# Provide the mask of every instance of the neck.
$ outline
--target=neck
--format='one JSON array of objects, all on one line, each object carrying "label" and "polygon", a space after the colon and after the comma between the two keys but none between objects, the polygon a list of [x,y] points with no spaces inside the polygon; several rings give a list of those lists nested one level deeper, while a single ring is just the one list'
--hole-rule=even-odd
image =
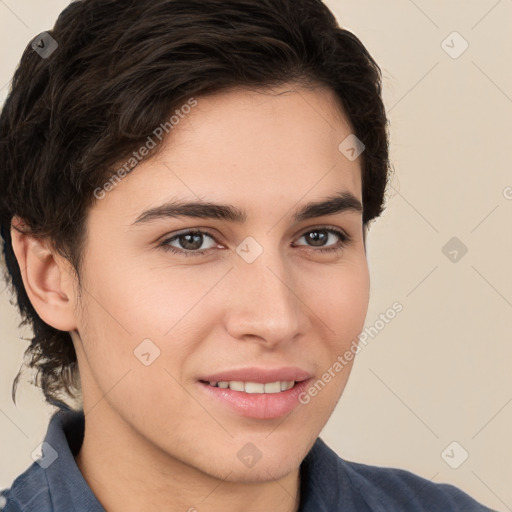
[{"label": "neck", "polygon": [[145,510],[172,512],[238,512],[246,509],[250,503],[252,512],[297,512],[299,506],[300,472],[298,468],[281,479],[264,482],[238,482],[219,479],[185,463],[164,452],[135,431],[105,404],[87,414],[84,440],[80,451],[75,458],[81,473],[103,508],[109,512],[127,512]]}]

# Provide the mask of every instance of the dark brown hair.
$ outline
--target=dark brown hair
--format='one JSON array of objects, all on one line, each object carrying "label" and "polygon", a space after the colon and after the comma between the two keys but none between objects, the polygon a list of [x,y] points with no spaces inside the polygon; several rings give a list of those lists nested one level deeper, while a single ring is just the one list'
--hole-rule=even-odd
[{"label": "dark brown hair", "polygon": [[[36,369],[36,381],[49,403],[63,403],[58,396],[79,397],[79,383],[75,352],[69,332],[54,329],[39,317],[26,294],[12,244],[9,227],[15,214],[25,221],[28,233],[49,240],[55,250],[71,262],[79,282],[87,213],[95,203],[94,191],[114,175],[116,166],[144,144],[157,127],[168,121],[170,114],[193,97],[198,97],[240,86],[261,89],[285,84],[326,85],[335,92],[351,123],[354,133],[365,145],[362,161],[363,226],[382,213],[389,173],[387,120],[381,96],[381,71],[357,36],[339,27],[331,11],[319,0],[83,0],[72,2],[60,15],[53,29],[47,32],[58,45],[50,55],[42,56],[29,44],[23,53],[0,117],[0,222],[6,270],[5,275],[25,324],[32,327],[33,335],[25,354],[29,367]],[[13,399],[19,373],[13,385]]]}]

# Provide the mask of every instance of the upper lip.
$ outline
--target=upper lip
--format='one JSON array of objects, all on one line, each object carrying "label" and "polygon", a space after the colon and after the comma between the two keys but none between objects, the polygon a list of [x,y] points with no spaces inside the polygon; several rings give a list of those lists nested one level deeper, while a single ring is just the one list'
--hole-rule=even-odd
[{"label": "upper lip", "polygon": [[236,381],[262,383],[270,383],[280,381],[292,381],[299,382],[311,378],[312,374],[298,367],[279,367],[275,368],[253,367],[248,367],[222,371],[214,374],[202,376],[199,380],[211,382]]}]

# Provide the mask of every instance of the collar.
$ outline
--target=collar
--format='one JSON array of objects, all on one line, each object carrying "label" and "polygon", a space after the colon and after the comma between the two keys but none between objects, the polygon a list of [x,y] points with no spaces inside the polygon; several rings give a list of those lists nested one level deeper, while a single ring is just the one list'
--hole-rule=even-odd
[{"label": "collar", "polygon": [[[49,492],[54,510],[58,511],[71,510],[94,512],[106,512],[88,485],[77,465],[74,457],[79,451],[83,441],[84,435],[85,420],[83,410],[75,411],[69,408],[57,411],[52,417],[49,424],[45,441],[59,456],[45,469]],[[43,463],[46,456],[43,444]],[[49,449],[49,455],[52,456],[53,452]]]},{"label": "collar", "polygon": [[[77,465],[74,457],[79,451],[84,438],[85,418],[82,410],[76,411],[66,407],[59,410],[51,418],[43,445],[43,458],[39,463],[46,477],[48,491],[54,511],[72,510],[92,512],[106,512],[86,482]],[[337,454],[326,445],[323,440],[317,438],[300,466],[301,477],[300,486],[300,505],[299,512],[329,512],[336,510],[342,496],[346,509],[351,511],[353,491],[342,461]],[[35,489],[31,488],[32,498]],[[39,469],[36,462],[33,467]]]}]

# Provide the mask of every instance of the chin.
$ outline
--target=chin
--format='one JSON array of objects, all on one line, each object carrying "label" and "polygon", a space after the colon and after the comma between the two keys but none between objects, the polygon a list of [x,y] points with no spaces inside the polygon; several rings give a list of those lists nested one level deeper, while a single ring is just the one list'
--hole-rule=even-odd
[{"label": "chin", "polygon": [[287,446],[273,446],[267,439],[266,448],[263,442],[258,443],[248,440],[243,443],[241,448],[236,450],[231,457],[226,457],[226,453],[221,454],[219,464],[215,468],[219,473],[219,466],[223,468],[219,477],[226,481],[244,483],[260,483],[282,479],[292,472],[297,470],[309,449],[309,444],[303,443],[291,443]]},{"label": "chin", "polygon": [[227,469],[227,472],[222,475],[213,475],[227,482],[237,483],[254,484],[280,480],[299,468],[301,460],[300,460],[295,464],[278,463],[271,463],[267,462],[266,464],[261,461],[254,467],[243,469],[238,467],[235,471],[233,468]]}]

